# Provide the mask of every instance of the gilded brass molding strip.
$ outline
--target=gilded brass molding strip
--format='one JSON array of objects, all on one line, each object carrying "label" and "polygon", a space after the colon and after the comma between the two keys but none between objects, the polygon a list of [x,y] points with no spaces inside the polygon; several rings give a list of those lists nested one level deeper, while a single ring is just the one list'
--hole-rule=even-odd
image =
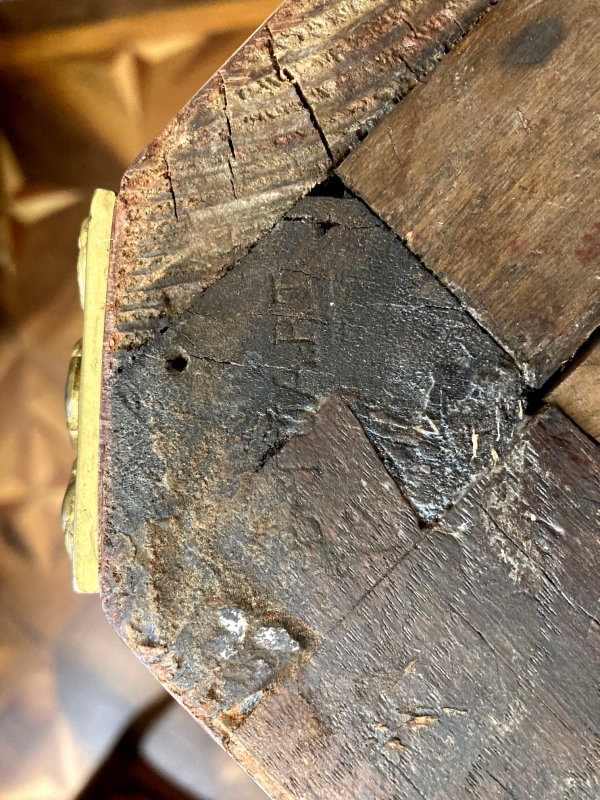
[{"label": "gilded brass molding strip", "polygon": [[[66,544],[73,562],[73,582],[75,590],[82,593],[99,593],[98,563],[98,481],[102,351],[109,257],[115,193],[100,189],[94,192],[88,219],[83,224],[79,242],[78,277],[84,314],[83,335],[80,352],[76,344],[67,384],[66,399],[69,432],[77,448],[77,457],[63,506],[63,523]],[[72,378],[80,368],[78,382]],[[73,410],[74,404],[78,405],[76,419]],[[78,387],[78,399],[72,395]],[[77,358],[81,359],[80,366],[75,364]]]}]

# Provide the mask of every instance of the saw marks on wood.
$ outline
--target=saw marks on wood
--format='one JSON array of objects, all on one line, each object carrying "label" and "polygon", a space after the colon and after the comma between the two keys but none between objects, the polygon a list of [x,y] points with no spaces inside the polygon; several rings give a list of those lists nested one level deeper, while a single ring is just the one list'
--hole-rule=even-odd
[{"label": "saw marks on wood", "polygon": [[318,3],[314,0],[286,3],[194,98],[126,173],[116,207],[113,268],[109,281],[108,350],[139,344],[188,305],[193,295],[216,280],[303,195],[326,176],[329,170],[417,83],[431,71],[445,51],[455,44],[490,4],[492,0],[367,0],[359,6],[340,0]]},{"label": "saw marks on wood", "polygon": [[600,321],[600,196],[597,190],[600,120],[600,94],[597,90],[598,8],[595,0],[567,3],[556,0],[508,0],[493,11],[422,87],[418,87],[340,168],[341,175],[453,291],[492,334],[515,357],[531,385],[541,386],[580,347]]},{"label": "saw marks on wood", "polygon": [[552,409],[531,423],[502,465],[483,478],[441,523],[399,559],[397,564],[328,635],[301,673],[259,704],[244,725],[230,734],[228,748],[278,798],[340,798],[344,800],[397,800],[528,797],[537,800],[593,800],[599,793],[599,748],[598,661],[600,654],[597,583],[599,556],[600,459],[597,449],[558,412]]}]

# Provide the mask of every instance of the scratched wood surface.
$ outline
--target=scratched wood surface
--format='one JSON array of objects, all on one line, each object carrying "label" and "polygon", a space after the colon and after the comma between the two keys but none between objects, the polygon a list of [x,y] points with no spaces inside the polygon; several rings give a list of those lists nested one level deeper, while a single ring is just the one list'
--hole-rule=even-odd
[{"label": "scratched wood surface", "polygon": [[[285,491],[271,492],[258,477],[292,435],[305,436],[321,407],[336,395],[354,412],[369,441],[394,496],[400,490],[422,520],[438,519],[479,474],[494,463],[510,442],[522,417],[522,382],[516,368],[498,346],[467,316],[454,297],[427,272],[388,229],[357,199],[322,197],[303,198],[241,263],[200,296],[183,316],[146,346],[122,355],[108,425],[111,433],[104,474],[103,534],[105,595],[112,618],[131,645],[159,670],[170,668],[174,656],[180,665],[168,682],[175,692],[191,693],[190,705],[228,713],[235,704],[227,693],[215,699],[201,677],[212,657],[214,605],[238,594],[247,606],[295,573],[294,537],[319,549],[320,525],[297,514],[286,539],[280,532],[271,573],[264,567],[266,541],[284,525]],[[319,634],[343,601],[330,586]],[[342,577],[341,594],[351,599],[353,590]],[[302,616],[278,599],[290,620]],[[303,585],[300,597],[309,597],[309,587]],[[365,498],[363,513],[373,513]],[[312,563],[316,573],[328,566]]]},{"label": "scratched wood surface", "polygon": [[280,687],[261,700],[244,724],[231,732],[228,747],[259,779],[268,776],[269,791],[275,798],[341,798],[345,800],[382,800],[528,798],[535,800],[593,800],[600,792],[600,751],[597,734],[600,720],[598,665],[600,642],[598,608],[600,457],[598,449],[555,409],[531,421],[503,463],[479,481],[439,525],[415,538],[412,548],[397,552],[394,567],[347,612],[337,616],[320,647],[296,678],[284,678]]},{"label": "scratched wood surface", "polygon": [[600,94],[597,90],[599,16],[596,0],[565,3],[560,0],[508,0],[493,11],[444,63],[425,86],[420,86],[341,166],[339,173],[461,299],[472,313],[517,360],[531,385],[541,386],[581,346],[600,322],[600,195],[597,190],[599,147]]},{"label": "scratched wood surface", "polygon": [[[105,545],[106,610],[132,648],[275,798],[449,798],[465,797],[596,798],[599,786],[597,667],[600,650],[598,607],[600,456],[598,449],[555,409],[529,423],[503,461],[481,479],[436,528],[422,530],[346,404],[336,397],[324,406],[304,433],[293,438],[216,513],[205,505],[209,535],[200,535],[174,496],[175,474],[169,474],[171,511],[154,520],[143,540],[139,526],[124,524],[128,509],[122,509]],[[176,597],[178,612],[168,609]]]},{"label": "scratched wood surface", "polygon": [[189,304],[194,294],[214,282],[311,187],[323,180],[334,163],[338,163],[409,90],[430,73],[444,53],[464,35],[494,0],[367,0],[359,5],[342,0],[288,0],[238,53],[216,74],[126,172],[117,204],[107,320],[107,351],[138,345]]}]

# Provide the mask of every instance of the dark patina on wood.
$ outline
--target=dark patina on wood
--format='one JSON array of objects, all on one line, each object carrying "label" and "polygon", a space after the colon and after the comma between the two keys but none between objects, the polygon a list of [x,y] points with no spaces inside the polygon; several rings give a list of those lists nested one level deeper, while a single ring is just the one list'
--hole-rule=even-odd
[{"label": "dark patina on wood", "polygon": [[[217,509],[203,503],[203,521],[190,526],[196,499],[188,470],[186,503],[173,497],[178,475],[150,475],[147,487],[162,498],[163,516],[143,526],[121,525],[131,508],[124,504],[106,537],[104,573],[110,583],[106,611],[137,653],[275,797],[365,798],[474,797],[595,798],[597,791],[597,662],[600,652],[597,596],[600,454],[558,411],[548,411],[527,425],[503,460],[477,483],[436,528],[423,531],[369,443],[360,425],[341,398],[332,398],[305,429],[240,484],[241,488]],[[140,495],[131,501],[136,513],[150,499],[138,480]],[[138,444],[135,455],[148,459]]]},{"label": "dark patina on wood", "polygon": [[[520,419],[522,382],[515,366],[401,243],[361,202],[352,198],[310,197],[301,201],[247,257],[196,300],[188,312],[145,347],[121,355],[122,369],[115,380],[110,428],[119,448],[111,450],[108,492],[113,506],[104,510],[104,550],[112,616],[130,643],[160,670],[175,667],[168,684],[197,708],[230,713],[240,699],[228,690],[225,670],[216,696],[209,695],[220,653],[210,654],[215,633],[213,616],[224,606],[251,608],[259,596],[256,624],[266,626],[269,613],[287,629],[293,651],[325,630],[308,622],[279,586],[286,576],[303,573],[293,559],[294,548],[305,541],[320,550],[320,525],[297,516],[287,539],[279,529],[286,517],[281,509],[293,503],[293,486],[268,489],[265,468],[290,437],[311,431],[316,413],[336,395],[356,427],[360,423],[381,465],[383,492],[401,493],[423,521],[437,518],[507,446]],[[343,604],[330,587],[331,605],[323,604],[324,620],[331,620]],[[282,665],[276,662],[255,683],[255,691],[270,684]],[[267,554],[262,543],[277,532],[278,557]],[[372,504],[360,502],[361,514],[373,514]],[[331,468],[330,460],[323,458],[323,471]],[[305,586],[299,596],[312,594]]]},{"label": "dark patina on wood", "polygon": [[600,510],[600,451],[557,411],[551,409],[531,422],[501,464],[481,479],[445,518],[408,551],[398,552],[397,565],[335,626],[296,681],[286,680],[231,737],[230,749],[257,776],[269,775],[272,796],[279,798],[306,797],[349,800],[397,800],[528,797],[537,800],[594,800],[600,791],[598,730],[600,723],[598,660],[600,656],[598,589]]},{"label": "dark patina on wood", "polygon": [[594,800],[600,792],[598,673],[600,638],[597,573],[600,566],[600,452],[560,412],[551,410],[532,421],[500,465],[482,479],[444,519],[406,551],[398,551],[396,566],[330,629],[323,644],[296,680],[286,680],[231,737],[228,748],[260,779],[267,776],[270,790],[275,798],[304,797],[347,800],[388,800],[526,798],[534,800]]},{"label": "dark patina on wood", "polygon": [[[117,208],[106,330],[101,524],[103,603],[111,623],[162,682],[277,799],[382,800],[529,797],[539,800],[591,800],[598,796],[598,604],[600,457],[599,449],[556,410],[523,418],[524,383],[539,385],[581,343],[595,313],[596,294],[589,282],[596,253],[594,233],[587,233],[584,269],[569,260],[568,303],[540,314],[544,296],[557,286],[556,259],[531,267],[529,243],[515,243],[514,272],[504,269],[505,237],[514,219],[548,235],[564,210],[542,209],[528,196],[489,229],[471,214],[469,186],[440,191],[449,174],[475,175],[504,199],[503,178],[516,175],[541,148],[521,142],[539,117],[522,110],[514,131],[494,143],[487,115],[465,146],[463,118],[445,105],[456,88],[470,114],[470,95],[480,79],[485,102],[504,104],[528,89],[523,70],[533,74],[531,108],[549,113],[548,137],[559,123],[543,89],[581,19],[573,7],[545,18],[540,2],[506,0],[504,17],[495,11],[478,33],[488,45],[493,18],[503,20],[499,43],[460,52],[458,89],[444,73],[406,99],[406,116],[428,130],[411,138],[412,123],[397,136],[399,111],[373,135],[368,133],[463,34],[489,2],[425,0],[347,4],[286,3],[128,172]],[[314,188],[355,147],[356,155],[339,169],[369,200],[424,263],[365,204],[334,179]],[[465,286],[438,266],[453,253],[470,255],[452,260]],[[409,231],[398,220],[398,198],[415,212]],[[441,119],[431,99],[421,120],[418,109],[439,83]],[[488,170],[478,158],[484,143],[500,154]],[[449,153],[461,169],[437,169],[434,155]],[[492,57],[494,69],[472,72]],[[398,181],[399,160],[409,165]],[[548,174],[535,177],[548,190]]]}]

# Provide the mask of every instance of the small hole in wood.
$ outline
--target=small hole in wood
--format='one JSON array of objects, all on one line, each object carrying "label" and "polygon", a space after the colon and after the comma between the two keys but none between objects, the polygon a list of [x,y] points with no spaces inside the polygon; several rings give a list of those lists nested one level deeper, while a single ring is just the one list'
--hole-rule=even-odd
[{"label": "small hole in wood", "polygon": [[187,368],[189,361],[188,357],[181,353],[167,360],[167,365],[170,370],[176,372],[181,373]]}]

